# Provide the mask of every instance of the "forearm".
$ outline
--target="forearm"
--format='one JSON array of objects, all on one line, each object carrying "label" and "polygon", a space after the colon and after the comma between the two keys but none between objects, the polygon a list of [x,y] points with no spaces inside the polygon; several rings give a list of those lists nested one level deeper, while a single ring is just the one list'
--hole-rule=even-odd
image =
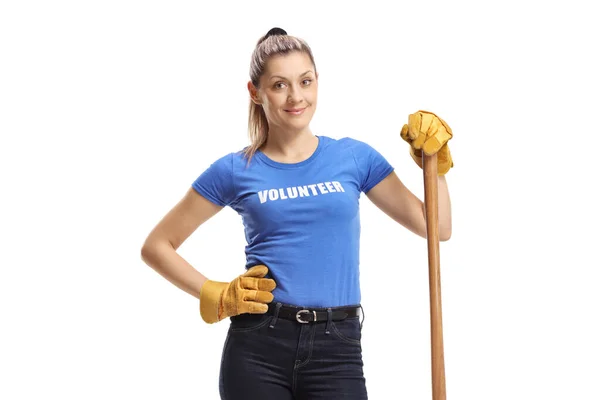
[{"label": "forearm", "polygon": [[[440,241],[445,241],[450,239],[452,231],[451,212],[450,198],[447,184],[445,176],[438,176],[438,211],[439,233],[439,237]],[[422,210],[422,219],[420,224],[422,232],[421,236],[426,237],[426,218],[425,201],[421,202]]]},{"label": "forearm", "polygon": [[207,278],[199,272],[181,256],[177,252],[169,243],[156,243],[154,244],[148,244],[143,247],[141,252],[142,260],[170,282],[182,290],[199,299],[200,297],[200,289]]}]

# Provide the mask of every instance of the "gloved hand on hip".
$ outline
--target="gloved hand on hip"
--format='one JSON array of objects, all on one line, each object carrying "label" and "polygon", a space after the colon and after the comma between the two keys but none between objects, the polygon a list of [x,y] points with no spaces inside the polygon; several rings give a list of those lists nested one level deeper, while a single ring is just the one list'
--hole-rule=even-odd
[{"label": "gloved hand on hip", "polygon": [[218,322],[228,317],[245,313],[258,314],[265,314],[268,310],[268,303],[272,302],[274,297],[271,291],[276,288],[275,280],[264,278],[268,272],[268,268],[263,265],[258,265],[251,268],[245,273],[228,283],[208,280],[202,285],[200,293],[200,313],[203,320],[207,323],[213,323]]},{"label": "gloved hand on hip", "polygon": [[453,165],[453,161],[447,143],[453,136],[452,130],[446,122],[433,113],[420,110],[417,112],[409,115],[409,122],[403,126],[400,134],[401,138],[410,144],[410,154],[419,167],[423,168],[422,159],[422,154],[432,155],[437,153],[438,167],[438,175],[445,175]]}]

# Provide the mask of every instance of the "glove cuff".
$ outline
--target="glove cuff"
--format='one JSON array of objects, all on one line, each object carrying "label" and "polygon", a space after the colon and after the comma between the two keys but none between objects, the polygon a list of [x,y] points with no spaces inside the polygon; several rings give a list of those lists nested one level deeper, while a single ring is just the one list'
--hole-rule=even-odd
[{"label": "glove cuff", "polygon": [[[447,144],[444,144],[441,149],[437,152],[438,156],[438,176],[443,176],[454,166],[452,158]],[[412,158],[418,166],[422,169],[423,167],[423,160],[422,156],[423,152],[410,146],[410,154]]]},{"label": "glove cuff", "polygon": [[205,322],[210,324],[215,323],[221,320],[222,306],[221,307],[223,293],[226,289],[229,283],[212,281],[213,280],[206,280],[202,286],[200,292],[200,313],[202,318]]},{"label": "glove cuff", "polygon": [[422,159],[422,151],[419,149],[414,149],[411,145],[410,150],[410,154],[412,158],[415,162],[420,168],[423,168]]}]

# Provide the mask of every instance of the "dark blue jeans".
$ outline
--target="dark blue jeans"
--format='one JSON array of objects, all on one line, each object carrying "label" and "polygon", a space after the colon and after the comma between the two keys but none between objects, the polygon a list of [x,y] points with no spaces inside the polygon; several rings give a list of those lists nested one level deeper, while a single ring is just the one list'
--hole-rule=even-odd
[{"label": "dark blue jeans", "polygon": [[361,338],[362,323],[359,317],[347,318],[341,321],[327,321],[305,324],[265,314],[243,314],[230,318],[230,325],[223,349],[219,387],[222,400],[268,400],[367,399],[366,383],[363,373]]}]

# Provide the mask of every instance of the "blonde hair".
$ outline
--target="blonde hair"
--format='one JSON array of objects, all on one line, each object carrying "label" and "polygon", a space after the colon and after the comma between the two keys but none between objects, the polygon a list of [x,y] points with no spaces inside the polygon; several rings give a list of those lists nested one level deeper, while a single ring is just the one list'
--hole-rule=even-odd
[{"label": "blonde hair", "polygon": [[[316,71],[316,66],[311,48],[304,40],[287,34],[287,32],[279,28],[273,28],[266,34],[259,39],[252,54],[250,68],[250,79],[253,85],[258,89],[260,78],[264,72],[267,62],[272,56],[286,54],[297,51],[302,52],[308,55]],[[250,145],[243,150],[244,154],[248,159],[248,162],[260,147],[266,142],[268,134],[268,122],[264,111],[261,105],[255,103],[250,99],[249,107],[248,128],[248,133],[250,141]]]}]

